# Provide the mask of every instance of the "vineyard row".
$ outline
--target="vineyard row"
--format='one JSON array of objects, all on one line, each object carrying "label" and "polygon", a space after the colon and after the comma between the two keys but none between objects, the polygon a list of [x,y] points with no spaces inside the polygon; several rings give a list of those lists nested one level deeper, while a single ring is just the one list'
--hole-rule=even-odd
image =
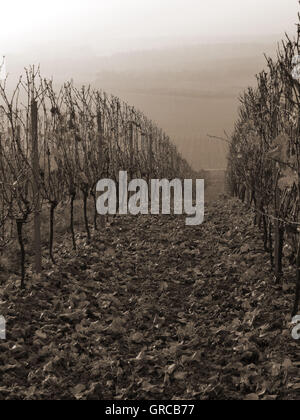
[{"label": "vineyard row", "polygon": [[66,83],[57,93],[53,87],[53,83],[42,78],[39,71],[32,68],[20,79],[13,93],[9,97],[5,82],[0,87],[0,246],[3,250],[10,239],[8,233],[7,222],[13,220],[16,226],[21,255],[22,287],[25,279],[25,254],[23,234],[23,227],[29,220],[34,219],[35,264],[37,272],[41,271],[41,250],[40,215],[43,208],[48,204],[50,229],[49,244],[50,259],[55,263],[53,251],[55,211],[59,205],[69,202],[70,210],[70,228],[74,249],[76,249],[76,239],[74,227],[74,202],[78,198],[82,199],[87,240],[91,240],[91,232],[87,209],[91,198],[94,205],[94,226],[97,230],[96,186],[98,181],[103,178],[113,179],[118,185],[119,171],[127,171],[129,179],[139,178],[148,181],[152,179],[195,178],[195,174],[168,137],[139,111],[116,98],[95,90],[90,87],[75,88],[72,83]]}]

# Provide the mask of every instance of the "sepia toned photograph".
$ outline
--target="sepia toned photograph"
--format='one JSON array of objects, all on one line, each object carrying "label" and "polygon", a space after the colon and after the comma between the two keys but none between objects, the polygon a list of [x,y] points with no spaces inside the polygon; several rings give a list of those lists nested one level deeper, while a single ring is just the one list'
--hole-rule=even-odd
[{"label": "sepia toned photograph", "polygon": [[300,401],[300,1],[294,0],[93,0],[11,1],[1,4],[0,43],[0,400],[45,400],[98,401],[101,416],[200,418],[203,410],[202,401]]}]

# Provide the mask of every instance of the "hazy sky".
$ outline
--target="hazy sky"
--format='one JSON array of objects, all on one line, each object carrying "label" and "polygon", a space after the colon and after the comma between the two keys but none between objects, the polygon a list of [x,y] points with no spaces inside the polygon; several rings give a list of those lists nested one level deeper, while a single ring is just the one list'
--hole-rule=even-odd
[{"label": "hazy sky", "polygon": [[82,46],[90,47],[98,54],[108,53],[142,46],[144,41],[147,46],[151,46],[152,39],[164,38],[206,38],[213,35],[217,38],[235,36],[281,34],[285,31],[291,31],[296,20],[299,8],[298,0],[48,0],[2,0],[0,8],[0,53],[8,53],[36,47],[46,42],[50,44],[62,45],[75,48]]}]

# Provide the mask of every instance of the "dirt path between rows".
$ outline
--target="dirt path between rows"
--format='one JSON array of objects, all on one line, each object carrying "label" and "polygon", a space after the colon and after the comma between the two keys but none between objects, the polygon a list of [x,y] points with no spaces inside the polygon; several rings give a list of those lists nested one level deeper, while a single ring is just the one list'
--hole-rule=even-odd
[{"label": "dirt path between rows", "polygon": [[54,268],[49,264],[43,277],[30,276],[27,290],[23,292],[15,288],[16,278],[10,277],[0,295],[0,313],[7,318],[7,341],[0,342],[0,398],[41,399],[258,399],[300,399],[300,344],[291,337],[291,312],[294,288],[292,267],[287,270],[283,287],[274,285],[267,254],[263,251],[261,237],[252,224],[252,215],[236,200],[222,200],[208,205],[204,224],[198,227],[186,227],[183,217],[161,216],[116,218],[87,245],[83,234],[79,235],[79,247],[77,252],[72,252],[69,238],[59,244],[57,251],[58,265]]}]

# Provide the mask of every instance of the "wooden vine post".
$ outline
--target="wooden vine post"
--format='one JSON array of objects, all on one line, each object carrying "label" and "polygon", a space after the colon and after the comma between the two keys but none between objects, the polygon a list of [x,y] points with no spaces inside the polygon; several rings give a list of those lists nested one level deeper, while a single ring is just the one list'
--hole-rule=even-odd
[{"label": "wooden vine post", "polygon": [[275,273],[276,283],[279,283],[282,276],[282,261],[283,255],[284,233],[284,229],[282,223],[279,219],[280,213],[280,192],[278,184],[279,173],[276,180],[275,195],[275,218],[276,218],[274,223],[275,227],[274,234],[274,247],[275,269]]},{"label": "wooden vine post", "polygon": [[129,147],[130,169],[129,167],[130,173],[130,180],[134,179],[133,178],[133,174],[134,156],[134,131],[133,122],[130,122],[129,125]]},{"label": "wooden vine post", "polygon": [[42,269],[41,242],[41,226],[40,217],[41,205],[40,201],[39,180],[40,173],[39,162],[38,139],[38,108],[36,100],[33,99],[31,103],[31,118],[32,140],[32,160],[33,182],[33,192],[34,214],[34,240],[35,262],[35,270],[37,274],[41,273]]},{"label": "wooden vine post", "polygon": [[152,132],[149,136],[149,170],[150,172],[149,177],[149,181],[153,175],[153,137]]},{"label": "wooden vine post", "polygon": [[[104,162],[104,155],[103,150],[104,152],[103,143],[102,120],[102,116],[100,110],[98,110],[97,115],[97,126],[98,146],[98,156],[99,174],[101,178],[103,176]],[[105,225],[105,216],[101,215],[99,215],[100,226],[102,229]],[[95,200],[95,225],[96,227],[97,209],[97,205]]]}]

